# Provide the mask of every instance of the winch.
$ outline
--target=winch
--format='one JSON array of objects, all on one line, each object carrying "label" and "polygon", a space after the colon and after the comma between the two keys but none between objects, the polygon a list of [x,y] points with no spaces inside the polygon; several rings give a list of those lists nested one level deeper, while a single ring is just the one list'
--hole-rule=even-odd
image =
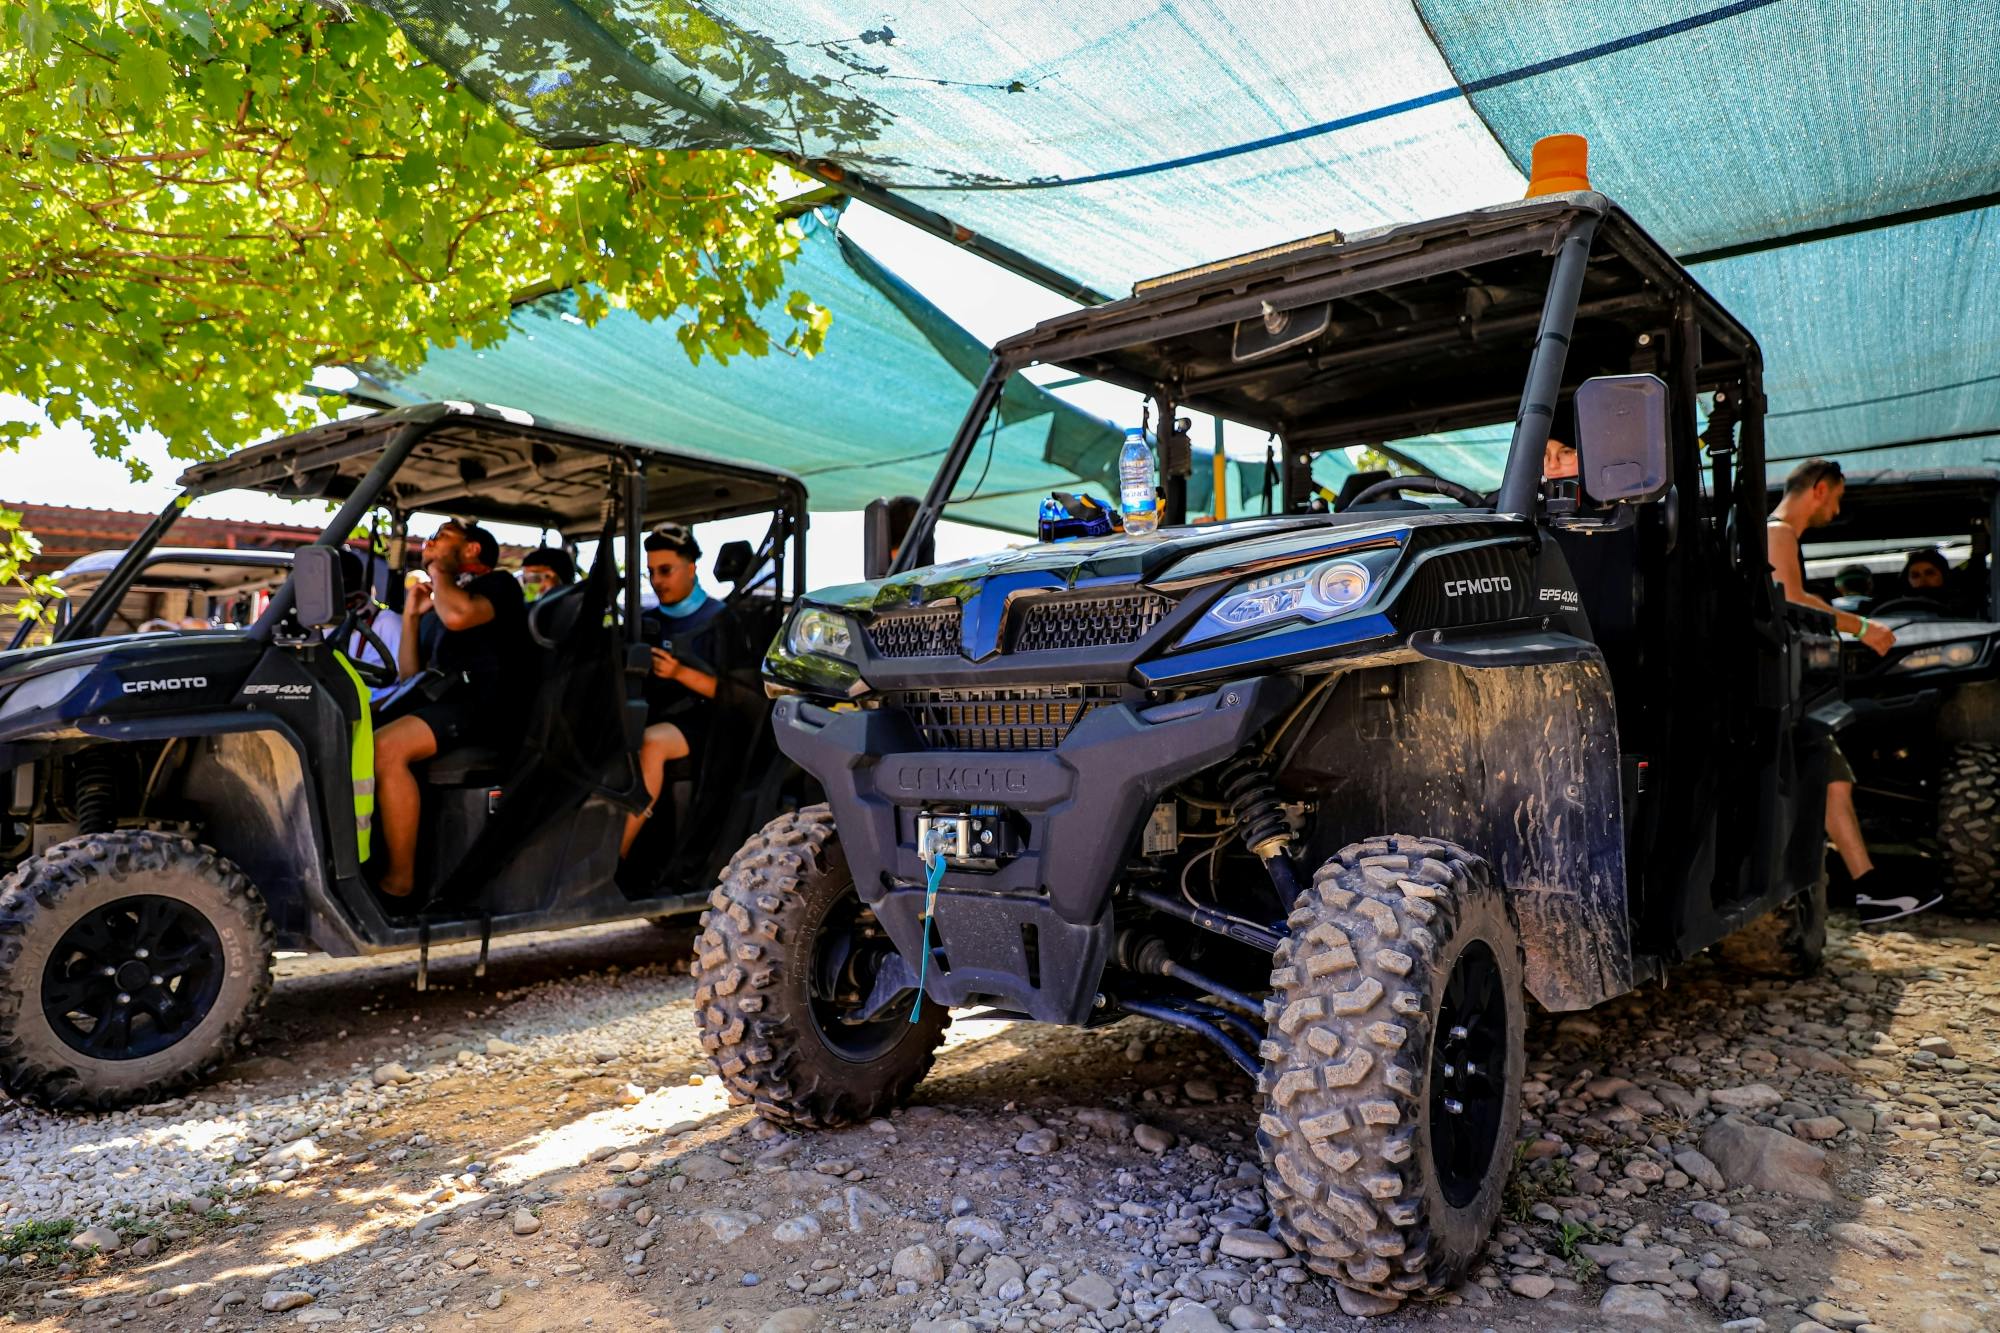
[{"label": "winch", "polygon": [[1004,809],[992,806],[974,806],[962,811],[925,808],[917,817],[917,845],[921,848],[937,848],[949,866],[960,869],[991,870],[1024,851],[1024,840],[1015,822]]}]

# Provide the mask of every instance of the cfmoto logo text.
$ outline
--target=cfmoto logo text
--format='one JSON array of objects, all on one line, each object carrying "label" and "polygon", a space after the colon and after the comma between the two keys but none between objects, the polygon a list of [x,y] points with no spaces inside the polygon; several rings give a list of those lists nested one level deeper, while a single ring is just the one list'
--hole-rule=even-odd
[{"label": "cfmoto logo text", "polygon": [[1513,591],[1511,578],[1507,576],[1488,576],[1479,578],[1446,580],[1443,585],[1444,593],[1448,598],[1474,594],[1486,594]]},{"label": "cfmoto logo text", "polygon": [[207,677],[193,676],[189,677],[146,679],[123,682],[120,688],[124,694],[132,694],[205,688],[209,683]]},{"label": "cfmoto logo text", "polygon": [[960,795],[1019,793],[1028,789],[1027,773],[1016,769],[935,765],[907,765],[896,770],[897,787],[903,792]]}]

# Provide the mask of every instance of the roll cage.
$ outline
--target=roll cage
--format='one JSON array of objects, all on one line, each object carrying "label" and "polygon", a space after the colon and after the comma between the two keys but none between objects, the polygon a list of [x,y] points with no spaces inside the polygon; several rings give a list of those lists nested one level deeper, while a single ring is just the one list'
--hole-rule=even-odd
[{"label": "roll cage", "polygon": [[[1737,541],[1745,558],[1760,557],[1763,485],[1762,356],[1753,336],[1661,246],[1604,195],[1581,191],[1342,237],[1335,233],[1140,282],[1128,298],[1053,319],[997,344],[985,377],[922,503],[893,571],[906,572],[942,513],[1010,374],[1044,363],[1147,396],[1163,422],[1183,407],[1269,431],[1281,442],[1283,510],[1297,513],[1311,493],[1311,458],[1322,450],[1515,420],[1497,510],[1538,517],[1542,452],[1559,402],[1591,375],[1644,372],[1659,374],[1683,401],[1715,393],[1707,436],[1714,484],[1732,497]],[[1164,522],[1186,522],[1186,462],[1166,459]],[[1268,329],[1265,350],[1244,350],[1244,330]]]},{"label": "roll cage", "polygon": [[[640,521],[622,523],[624,625],[629,641],[638,642],[645,529],[666,518],[690,524],[770,511],[774,521],[738,585],[738,594],[767,585],[784,590],[788,566],[792,597],[803,593],[807,519],[804,483],[781,470],[719,460],[543,422],[521,411],[486,405],[436,402],[330,422],[192,467],[179,478],[183,491],[162,510],[101,584],[96,595],[57,635],[63,641],[94,637],[188,504],[206,495],[242,488],[293,499],[339,501],[317,540],[326,545],[344,545],[375,508],[391,515],[390,548],[400,566],[411,513],[446,512],[472,519],[540,527],[573,540],[597,537],[612,510]],[[250,633],[269,640],[292,607],[293,589],[282,587]]]}]

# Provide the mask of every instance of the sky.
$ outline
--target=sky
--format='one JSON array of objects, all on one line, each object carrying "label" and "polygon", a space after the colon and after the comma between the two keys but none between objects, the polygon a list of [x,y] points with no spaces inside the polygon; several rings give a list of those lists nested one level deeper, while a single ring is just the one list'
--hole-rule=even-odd
[{"label": "sky", "polygon": [[[840,222],[843,231],[986,344],[1076,308],[1073,302],[858,201],[849,204]],[[156,512],[178,491],[173,480],[187,464],[169,457],[159,437],[141,437],[132,453],[151,468],[152,479],[134,482],[124,462],[95,457],[86,434],[76,427],[50,427],[16,454],[0,453],[0,505],[10,501]],[[861,579],[861,515],[857,512],[826,511],[813,513],[808,552],[808,583],[815,587]],[[196,516],[305,524],[317,523],[329,510],[323,505],[239,492],[205,497],[190,510]],[[1053,390],[1086,411],[1124,425],[1137,424],[1138,396],[1106,385],[1084,384]],[[949,560],[1019,543],[1021,538],[946,521],[938,532],[938,559]],[[706,526],[701,534],[707,552],[729,539],[761,537],[763,520],[754,517]],[[1265,436],[1232,426],[1225,447],[1232,456],[1262,459]],[[39,419],[33,403],[0,394],[0,420]],[[499,531],[509,543],[535,544],[539,537],[530,529]],[[1212,438],[1212,423],[1204,416],[1196,420],[1192,438],[1205,446]],[[1066,377],[1056,368],[1038,368],[1029,375],[1045,383]],[[328,372],[328,387],[341,387],[345,372]]]}]

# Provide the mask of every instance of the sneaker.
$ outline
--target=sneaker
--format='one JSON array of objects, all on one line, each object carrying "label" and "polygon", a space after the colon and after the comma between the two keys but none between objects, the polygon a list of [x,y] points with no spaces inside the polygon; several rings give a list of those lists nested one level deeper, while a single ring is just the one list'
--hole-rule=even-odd
[{"label": "sneaker", "polygon": [[1877,867],[1851,882],[1854,895],[1853,901],[1863,929],[1880,928],[1891,922],[1914,916],[1938,906],[1943,900],[1943,893],[1910,891],[1904,884],[1893,881]]}]

